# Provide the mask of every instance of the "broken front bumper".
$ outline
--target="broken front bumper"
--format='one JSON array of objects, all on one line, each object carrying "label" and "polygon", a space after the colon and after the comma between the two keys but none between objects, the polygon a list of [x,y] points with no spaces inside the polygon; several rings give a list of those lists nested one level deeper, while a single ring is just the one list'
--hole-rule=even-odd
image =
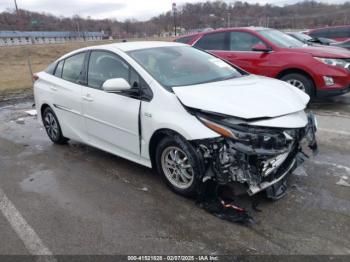
[{"label": "broken front bumper", "polygon": [[[197,141],[197,147],[203,159],[207,171],[203,178],[203,182],[211,179],[222,185],[235,182],[243,184],[247,187],[247,193],[252,196],[257,193],[265,190],[269,198],[277,199],[282,197],[286,191],[286,179],[294,170],[299,165],[309,156],[305,152],[311,150],[313,154],[317,153],[317,146],[316,135],[317,125],[316,120],[312,113],[308,113],[308,123],[304,128],[294,129],[283,129],[270,131],[275,134],[274,141],[275,144],[259,140],[259,143],[242,143],[229,138],[220,138],[215,140],[203,141]],[[267,130],[263,130],[264,134],[267,135]],[[262,140],[266,140],[264,135]],[[279,133],[278,137],[275,132]]]},{"label": "broken front bumper", "polygon": [[[270,182],[266,181],[263,182],[258,185],[251,185],[247,191],[250,196],[251,196],[261,191],[271,188],[269,194],[267,195],[273,198],[280,198],[280,196],[284,195],[285,190],[281,189],[281,187],[285,187],[285,182],[284,184],[286,178],[296,166],[296,161],[294,158],[293,160],[289,167],[277,178]],[[279,187],[274,187],[272,186],[276,185]]]}]

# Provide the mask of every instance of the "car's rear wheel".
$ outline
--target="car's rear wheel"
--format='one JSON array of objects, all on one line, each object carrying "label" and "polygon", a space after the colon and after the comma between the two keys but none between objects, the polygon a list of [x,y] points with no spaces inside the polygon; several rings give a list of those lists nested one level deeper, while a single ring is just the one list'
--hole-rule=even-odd
[{"label": "car's rear wheel", "polygon": [[292,74],[288,74],[282,77],[281,80],[285,81],[290,84],[294,86],[302,91],[306,93],[311,97],[314,95],[314,85],[311,79],[310,79],[306,76],[302,74],[296,73],[290,73]]},{"label": "car's rear wheel", "polygon": [[69,140],[63,136],[61,128],[58,120],[57,117],[53,111],[50,107],[46,107],[44,111],[42,117],[44,126],[47,133],[52,142],[59,144],[64,144]]},{"label": "car's rear wheel", "polygon": [[176,193],[186,196],[194,196],[201,181],[201,173],[200,162],[197,154],[193,147],[186,141],[179,136],[175,135],[174,137],[165,137],[158,145],[156,152],[156,165],[158,173],[162,176],[168,186]]}]

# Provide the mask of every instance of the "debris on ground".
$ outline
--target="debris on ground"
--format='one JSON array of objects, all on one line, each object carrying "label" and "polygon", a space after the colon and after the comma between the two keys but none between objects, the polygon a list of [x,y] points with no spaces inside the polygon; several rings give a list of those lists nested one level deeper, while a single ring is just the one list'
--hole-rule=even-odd
[{"label": "debris on ground", "polygon": [[32,110],[28,110],[24,112],[28,114],[28,115],[35,116],[37,115],[37,110],[33,109]]},{"label": "debris on ground", "polygon": [[24,124],[25,122],[24,118],[18,118],[16,121],[17,124]]},{"label": "debris on ground", "polygon": [[219,186],[219,185],[212,181],[208,181],[203,184],[203,188],[201,191],[197,200],[197,204],[202,208],[208,212],[221,219],[236,223],[249,224],[254,223],[253,219],[248,213],[246,209],[239,206],[231,199],[227,199],[224,195],[223,187]]},{"label": "debris on ground", "polygon": [[341,186],[350,187],[350,183],[346,180],[348,180],[348,177],[346,176],[342,176],[338,182],[336,182],[336,184]]},{"label": "debris on ground", "polygon": [[148,188],[146,187],[142,187],[141,190],[147,192],[148,190]]}]

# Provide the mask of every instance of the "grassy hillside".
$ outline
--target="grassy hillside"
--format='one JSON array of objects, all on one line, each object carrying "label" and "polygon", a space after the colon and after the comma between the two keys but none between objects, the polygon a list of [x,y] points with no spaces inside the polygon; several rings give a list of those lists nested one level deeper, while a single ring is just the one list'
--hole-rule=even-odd
[{"label": "grassy hillside", "polygon": [[[33,72],[43,71],[49,64],[62,55],[73,50],[87,46],[98,45],[109,43],[113,41],[100,41],[98,42],[79,42],[60,44],[33,45],[23,46],[12,46],[0,47],[0,93],[17,92],[25,90],[30,90],[32,86],[31,76],[28,64],[28,60],[30,59]],[[146,39],[149,40],[171,40],[169,39]]]}]

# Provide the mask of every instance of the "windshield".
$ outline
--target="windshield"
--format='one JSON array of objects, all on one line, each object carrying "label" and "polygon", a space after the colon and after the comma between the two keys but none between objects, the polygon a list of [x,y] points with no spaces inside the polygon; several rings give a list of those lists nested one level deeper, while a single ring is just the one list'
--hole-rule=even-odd
[{"label": "windshield", "polygon": [[280,31],[276,30],[260,30],[259,32],[260,34],[271,42],[280,47],[284,48],[288,48],[303,47],[304,45],[303,43],[296,39]]},{"label": "windshield", "polygon": [[241,76],[241,73],[229,64],[207,53],[188,46],[169,46],[129,51],[128,54],[134,59],[160,83],[165,87],[183,86],[224,80]]}]

